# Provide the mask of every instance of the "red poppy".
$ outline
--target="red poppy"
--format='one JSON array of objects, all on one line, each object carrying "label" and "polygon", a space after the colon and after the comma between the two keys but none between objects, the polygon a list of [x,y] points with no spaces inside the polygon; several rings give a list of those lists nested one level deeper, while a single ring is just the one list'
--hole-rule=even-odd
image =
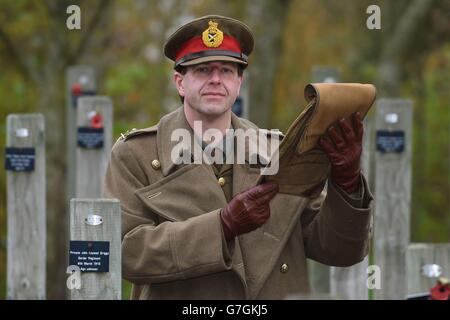
[{"label": "red poppy", "polygon": [[81,84],[77,83],[73,84],[71,88],[71,92],[73,96],[80,96],[82,93],[82,88]]},{"label": "red poppy", "polygon": [[450,284],[447,279],[447,281],[443,281],[439,280],[435,286],[430,290],[431,294],[431,300],[450,300]]},{"label": "red poppy", "polygon": [[93,128],[102,128],[103,126],[103,118],[101,114],[100,113],[96,113],[90,120],[90,126]]}]

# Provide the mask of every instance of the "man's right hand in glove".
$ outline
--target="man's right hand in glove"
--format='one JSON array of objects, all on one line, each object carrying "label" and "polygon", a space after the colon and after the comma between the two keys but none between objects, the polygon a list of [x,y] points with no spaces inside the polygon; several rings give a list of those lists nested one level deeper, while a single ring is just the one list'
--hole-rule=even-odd
[{"label": "man's right hand in glove", "polygon": [[231,200],[229,204],[220,211],[220,216],[225,237],[227,241],[231,240],[237,236],[255,230],[266,222],[270,216],[269,201],[279,192],[278,184],[274,183],[265,183],[248,189],[238,194]]}]

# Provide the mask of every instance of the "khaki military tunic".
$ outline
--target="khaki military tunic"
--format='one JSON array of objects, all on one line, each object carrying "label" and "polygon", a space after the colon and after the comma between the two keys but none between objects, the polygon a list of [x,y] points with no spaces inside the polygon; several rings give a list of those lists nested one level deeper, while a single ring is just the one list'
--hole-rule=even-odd
[{"label": "khaki military tunic", "polygon": [[[156,126],[133,132],[118,140],[112,151],[105,182],[105,197],[120,199],[122,211],[122,276],[133,283],[132,299],[281,299],[310,292],[305,258],[310,258],[325,264],[336,266],[349,266],[361,261],[367,255],[371,222],[371,195],[364,177],[359,197],[351,197],[332,183],[315,200],[293,195],[277,194],[270,203],[271,216],[263,226],[228,243],[223,236],[219,213],[234,195],[255,185],[261,169],[249,163],[217,166],[205,164],[174,164],[171,160],[171,152],[177,142],[171,141],[171,133],[178,128],[192,130],[186,120],[183,108],[179,109],[163,117]],[[251,122],[237,117],[233,114],[231,124],[234,129],[258,129]]]}]

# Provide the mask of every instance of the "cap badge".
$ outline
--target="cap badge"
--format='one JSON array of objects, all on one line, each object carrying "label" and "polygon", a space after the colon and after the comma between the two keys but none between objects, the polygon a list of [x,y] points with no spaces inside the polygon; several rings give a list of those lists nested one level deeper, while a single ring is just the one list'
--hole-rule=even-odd
[{"label": "cap badge", "polygon": [[210,47],[217,47],[221,45],[223,41],[223,33],[222,31],[218,29],[218,23],[212,22],[214,21],[209,21],[209,26],[202,34],[202,39],[205,46]]}]

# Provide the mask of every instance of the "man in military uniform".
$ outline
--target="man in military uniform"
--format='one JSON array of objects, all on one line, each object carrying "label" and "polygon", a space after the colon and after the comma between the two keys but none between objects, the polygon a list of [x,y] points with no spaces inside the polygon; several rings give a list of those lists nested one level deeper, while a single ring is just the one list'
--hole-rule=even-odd
[{"label": "man in military uniform", "polygon": [[[186,164],[174,162],[172,152],[177,143],[170,138],[176,129],[186,129],[194,137],[192,143],[198,143],[204,149],[212,142],[202,136],[206,130],[214,128],[223,134],[221,145],[225,155],[230,152],[228,129],[259,130],[254,124],[233,114],[230,109],[237,98],[254,41],[251,30],[240,21],[220,16],[207,16],[192,21],[178,29],[168,40],[164,49],[165,55],[174,62],[174,83],[183,102],[181,107],[162,118],[157,125],[146,129],[131,131],[118,140],[113,148],[105,182],[105,197],[120,199],[122,211],[122,247],[123,277],[133,283],[132,299],[282,299],[292,295],[310,292],[305,258],[310,258],[325,264],[337,266],[349,266],[362,260],[367,253],[371,214],[370,205],[372,197],[359,166],[362,144],[362,125],[360,116],[341,120],[340,129],[333,126],[319,144],[330,157],[331,171],[327,187],[318,197],[311,198],[279,193],[277,183],[267,183],[255,186],[261,169],[249,162],[241,163]],[[194,121],[201,121],[202,130],[195,130]],[[279,135],[268,135],[269,142],[283,137]]]}]

